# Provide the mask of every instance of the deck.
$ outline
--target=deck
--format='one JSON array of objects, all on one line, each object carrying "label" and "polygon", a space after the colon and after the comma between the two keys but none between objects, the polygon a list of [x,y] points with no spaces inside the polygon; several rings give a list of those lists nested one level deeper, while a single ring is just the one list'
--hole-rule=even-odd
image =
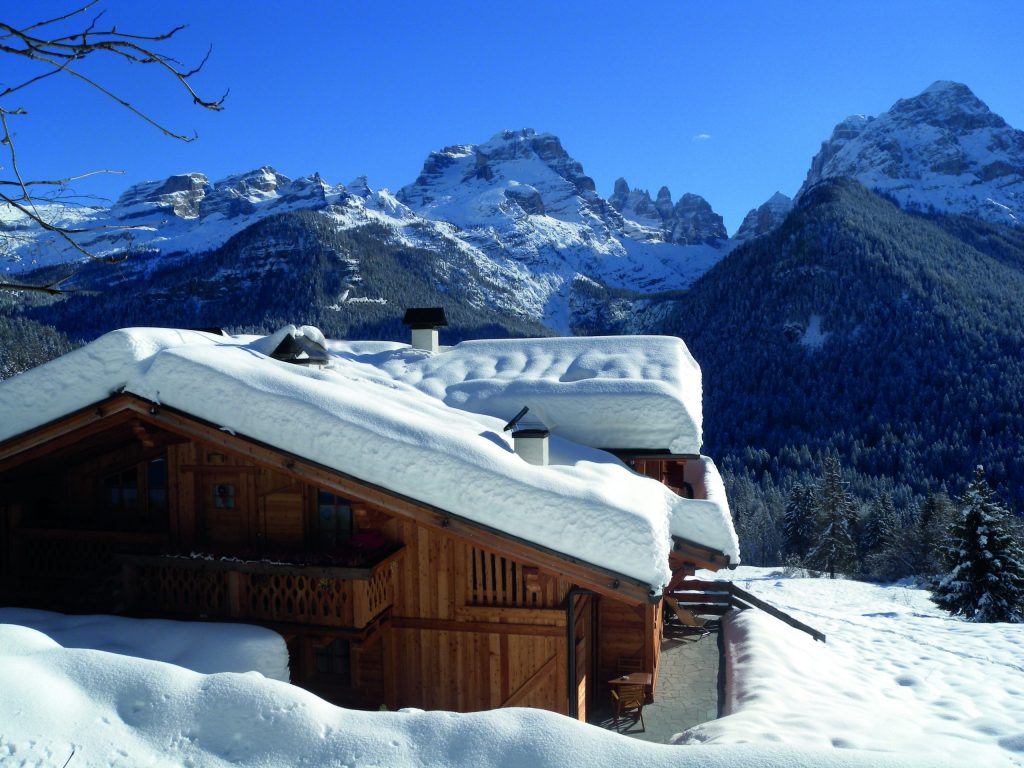
[{"label": "deck", "polygon": [[646,741],[666,743],[675,735],[691,727],[718,717],[720,712],[719,681],[721,665],[720,634],[717,620],[708,633],[666,625],[669,635],[662,639],[662,651],[657,683],[657,697],[654,702],[646,705],[643,710],[646,730],[642,730],[639,721],[635,722],[629,717],[621,719],[617,727],[614,723],[610,703],[597,709],[588,720],[591,724]]}]

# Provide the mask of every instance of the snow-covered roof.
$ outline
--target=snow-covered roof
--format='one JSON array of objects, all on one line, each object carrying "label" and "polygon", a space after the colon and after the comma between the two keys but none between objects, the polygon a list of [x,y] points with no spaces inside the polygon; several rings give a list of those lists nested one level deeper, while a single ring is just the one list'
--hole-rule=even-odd
[{"label": "snow-covered roof", "polygon": [[433,355],[399,343],[331,341],[330,352],[349,361],[380,370],[393,379],[410,385],[456,408],[508,420],[524,406],[556,435],[591,447],[622,449],[659,449],[678,454],[699,455],[702,441],[702,390],[700,369],[680,338],[658,336],[617,336],[488,340],[466,341]]},{"label": "snow-covered roof", "polygon": [[[564,403],[568,411],[575,398],[559,391],[580,384],[575,410],[600,419],[614,392],[644,394],[669,406],[668,382],[649,383],[623,375],[631,370],[659,374],[682,370],[699,384],[699,371],[678,341],[648,338],[635,341],[612,339],[523,340],[468,342],[435,356],[447,357],[464,371],[446,378],[443,364],[405,345],[328,342],[332,361],[324,368],[298,366],[268,357],[277,338],[227,337],[199,332],[162,329],[124,329],[107,334],[82,348],[0,384],[1,441],[124,391],[179,410],[245,436],[550,549],[658,588],[669,580],[668,555],[673,534],[738,559],[738,546],[726,504],[683,500],[659,483],[637,475],[612,455],[562,437],[553,429],[550,466],[532,466],[517,456],[502,429],[504,419],[462,409],[462,403],[497,402],[500,395],[519,407],[528,387],[500,374],[517,371],[551,397],[537,401],[540,412],[550,403]],[[318,330],[306,327],[293,332],[322,341]],[[616,350],[633,351],[627,362],[614,364]]]}]

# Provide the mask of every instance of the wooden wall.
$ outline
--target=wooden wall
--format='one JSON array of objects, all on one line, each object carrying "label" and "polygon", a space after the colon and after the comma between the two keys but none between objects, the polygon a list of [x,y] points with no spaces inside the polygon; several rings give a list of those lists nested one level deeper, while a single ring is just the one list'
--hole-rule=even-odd
[{"label": "wooden wall", "polygon": [[598,605],[598,679],[601,684],[619,674],[619,658],[632,658],[639,659],[644,670],[653,673],[656,680],[657,666],[660,656],[661,624],[659,605],[631,605],[603,598]]},{"label": "wooden wall", "polygon": [[[354,532],[379,530],[390,543],[405,545],[394,575],[394,597],[390,610],[362,633],[320,625],[308,627],[294,620],[280,628],[297,654],[296,667],[315,689],[311,650],[333,637],[351,641],[351,683],[347,703],[394,708],[406,706],[471,711],[507,706],[530,706],[566,713],[570,694],[566,601],[573,584],[531,562],[516,560],[425,524],[389,514],[369,504],[352,504]],[[164,540],[172,551],[211,551],[247,558],[316,548],[317,488],[311,483],[197,440],[183,441],[170,434],[152,450],[133,445],[70,462],[61,472],[77,479],[68,486],[85,496],[98,473],[132,459],[147,460],[154,455],[167,455],[168,517]],[[631,606],[608,598],[576,597],[574,692],[583,717],[598,695],[605,695],[603,682],[617,673],[618,656],[641,657],[647,670],[656,669],[661,617],[653,606]],[[217,486],[231,486],[231,504],[217,503]]]},{"label": "wooden wall", "polygon": [[567,639],[565,601],[570,585],[533,567],[408,521],[393,519],[385,526],[389,538],[404,542],[407,548],[398,580],[389,628],[385,632],[385,684],[389,705],[472,711],[506,706],[533,706],[560,712],[567,711]]}]

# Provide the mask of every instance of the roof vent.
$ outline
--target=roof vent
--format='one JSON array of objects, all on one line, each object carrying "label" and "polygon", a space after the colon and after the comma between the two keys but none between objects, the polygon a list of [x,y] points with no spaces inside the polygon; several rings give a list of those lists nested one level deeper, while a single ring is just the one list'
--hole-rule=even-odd
[{"label": "roof vent", "polygon": [[529,411],[529,407],[523,407],[505,426],[503,431],[511,431],[513,439],[515,453],[528,463],[539,466],[547,466],[549,462],[549,429],[537,419],[526,423],[522,421]]},{"label": "roof vent", "polygon": [[411,328],[411,344],[412,348],[436,353],[439,349],[438,328],[446,327],[448,323],[444,309],[440,307],[432,308],[408,308],[403,319],[403,324]]},{"label": "roof vent", "polygon": [[269,336],[256,340],[249,347],[280,361],[301,365],[317,365],[322,366],[328,364],[330,359],[325,338],[320,330],[311,326],[304,326],[297,328],[293,325],[288,325]]}]

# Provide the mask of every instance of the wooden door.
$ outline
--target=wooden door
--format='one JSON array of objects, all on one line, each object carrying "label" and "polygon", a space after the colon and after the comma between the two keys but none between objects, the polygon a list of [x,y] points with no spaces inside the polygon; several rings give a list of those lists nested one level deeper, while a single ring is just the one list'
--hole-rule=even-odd
[{"label": "wooden door", "polygon": [[200,544],[216,551],[240,551],[244,553],[251,549],[250,510],[247,476],[243,473],[225,470],[200,473],[197,478],[197,537]]},{"label": "wooden door", "polygon": [[593,642],[594,638],[593,599],[589,594],[576,597],[574,634],[575,650],[575,693],[577,704],[577,718],[586,723],[589,704],[595,688],[593,677]]},{"label": "wooden door", "polygon": [[305,548],[305,514],[306,502],[302,487],[296,484],[291,487],[264,494],[260,498],[260,514],[258,538],[262,554],[299,551]]}]

